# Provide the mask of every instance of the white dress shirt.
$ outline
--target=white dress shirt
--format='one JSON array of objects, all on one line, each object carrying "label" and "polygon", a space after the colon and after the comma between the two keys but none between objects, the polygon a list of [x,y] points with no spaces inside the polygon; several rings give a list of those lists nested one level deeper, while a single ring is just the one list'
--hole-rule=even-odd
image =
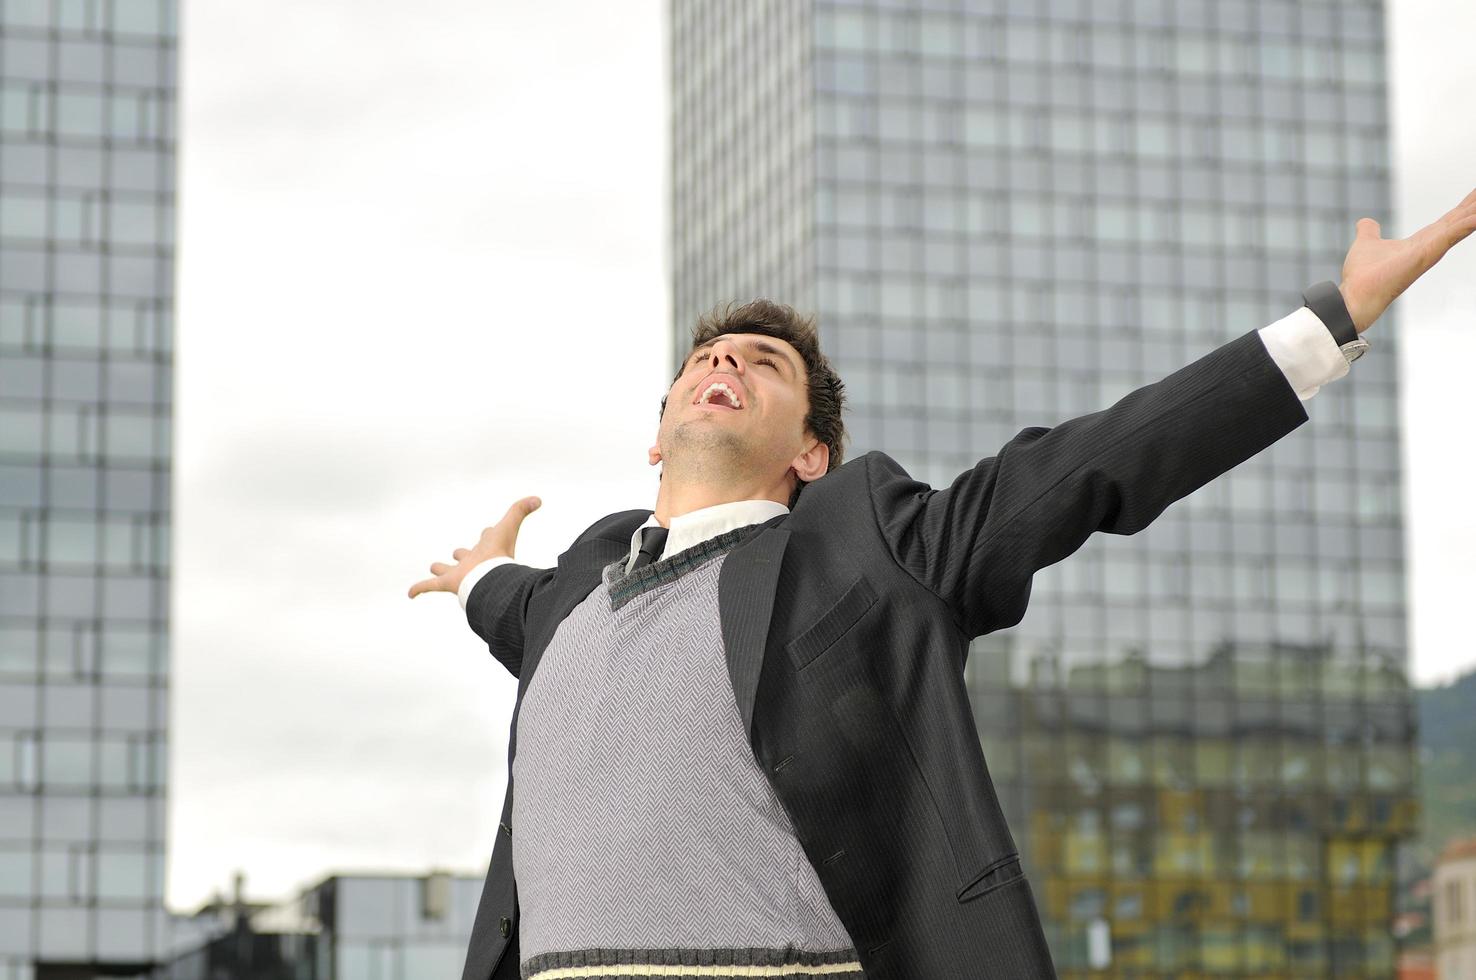
[{"label": "white dress shirt", "polygon": [[[709,538],[733,529],[763,522],[789,512],[788,506],[772,500],[743,500],[717,504],[672,517],[661,557],[676,554]],[[475,582],[497,565],[513,559],[495,556],[480,563],[468,572],[459,589],[458,596],[464,610]],[[643,529],[660,524],[653,513],[633,534],[624,570],[629,571],[639,553]]]},{"label": "white dress shirt", "polygon": [[[1329,330],[1310,308],[1303,306],[1287,316],[1259,329],[1258,333],[1271,356],[1300,400],[1307,401],[1317,393],[1322,385],[1349,374],[1350,366]],[[743,500],[714,505],[671,518],[669,531],[661,557],[676,554],[724,531],[766,521],[790,510],[787,506],[771,500]],[[474,585],[491,569],[513,558],[492,557],[472,568],[463,579],[458,590],[458,599],[464,610]],[[660,524],[653,515],[633,532],[626,567],[628,572],[639,552],[644,528]]]}]

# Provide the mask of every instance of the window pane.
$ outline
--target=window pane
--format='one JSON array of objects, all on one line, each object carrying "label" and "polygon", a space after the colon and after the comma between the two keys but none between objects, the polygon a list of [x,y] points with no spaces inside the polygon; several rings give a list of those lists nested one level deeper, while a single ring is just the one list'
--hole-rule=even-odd
[{"label": "window pane", "polygon": [[[0,673],[15,674],[32,674],[36,668],[37,639],[35,631],[29,627],[7,626],[0,626]],[[0,754],[8,753],[8,746],[0,749]]]},{"label": "window pane", "polygon": [[148,458],[152,451],[153,418],[146,416],[113,413],[106,417],[104,426],[106,451],[110,457]]},{"label": "window pane", "polygon": [[17,898],[30,898],[33,886],[32,881],[34,863],[34,856],[27,850],[0,850],[0,898],[10,899]]},{"label": "window pane", "polygon": [[97,561],[96,524],[89,520],[53,518],[48,522],[46,553],[47,560],[68,564],[91,564]]},{"label": "window pane", "polygon": [[39,452],[41,448],[42,415],[40,411],[27,408],[5,407],[0,409],[0,452],[31,454]]},{"label": "window pane", "polygon": [[120,33],[135,34],[159,34],[162,28],[159,0],[109,0],[109,22],[113,30]]},{"label": "window pane", "polygon": [[145,630],[133,630],[116,626],[109,626],[102,636],[103,647],[102,672],[107,679],[139,679],[149,677],[152,671],[153,653],[153,635]]},{"label": "window pane", "polygon": [[25,239],[40,239],[46,236],[46,211],[44,198],[16,193],[8,193],[0,197],[0,231],[6,238]]},{"label": "window pane", "polygon": [[5,17],[9,25],[38,28],[50,27],[50,21],[47,0],[7,0],[5,7]]},{"label": "window pane", "polygon": [[51,339],[57,347],[73,347],[95,350],[99,344],[101,312],[95,306],[66,303],[59,303],[53,308],[51,320]]},{"label": "window pane", "polygon": [[129,737],[124,735],[110,735],[99,739],[99,785],[104,789],[126,791],[132,789],[129,768]]},{"label": "window pane", "polygon": [[147,853],[143,851],[118,851],[100,850],[97,857],[97,894],[100,899],[141,899],[147,895]]},{"label": "window pane", "polygon": [[63,92],[57,94],[56,105],[57,132],[62,135],[83,136],[97,136],[103,133],[103,98],[98,94],[87,92]]},{"label": "window pane", "polygon": [[48,735],[42,745],[43,781],[48,787],[80,787],[90,783],[93,752],[93,741],[85,736]]},{"label": "window pane", "polygon": [[403,948],[403,976],[414,977],[456,976],[459,972],[465,957],[464,951],[452,948],[445,944],[439,944],[407,942]]},{"label": "window pane", "polygon": [[109,236],[112,241],[125,244],[152,244],[157,238],[156,218],[157,212],[152,202],[114,201],[109,207]]}]

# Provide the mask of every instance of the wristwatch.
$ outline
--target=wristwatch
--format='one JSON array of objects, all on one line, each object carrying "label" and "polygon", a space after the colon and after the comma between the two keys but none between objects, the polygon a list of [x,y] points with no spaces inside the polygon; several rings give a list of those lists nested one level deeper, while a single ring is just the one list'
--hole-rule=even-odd
[{"label": "wristwatch", "polygon": [[1370,343],[1360,337],[1337,284],[1330,280],[1325,280],[1308,287],[1301,293],[1304,303],[1328,328],[1346,360],[1350,364],[1370,349]]}]

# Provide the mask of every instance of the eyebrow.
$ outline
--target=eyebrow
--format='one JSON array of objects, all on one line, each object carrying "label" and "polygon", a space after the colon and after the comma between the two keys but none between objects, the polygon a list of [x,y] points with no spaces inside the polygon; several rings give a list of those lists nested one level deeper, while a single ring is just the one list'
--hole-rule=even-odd
[{"label": "eyebrow", "polygon": [[[778,355],[788,368],[791,375],[796,375],[797,371],[792,360],[785,351],[761,339],[756,339],[747,341],[746,346],[748,350],[763,353]],[[688,366],[703,351],[711,347],[718,338],[708,342],[695,349],[689,356],[686,363]]]}]

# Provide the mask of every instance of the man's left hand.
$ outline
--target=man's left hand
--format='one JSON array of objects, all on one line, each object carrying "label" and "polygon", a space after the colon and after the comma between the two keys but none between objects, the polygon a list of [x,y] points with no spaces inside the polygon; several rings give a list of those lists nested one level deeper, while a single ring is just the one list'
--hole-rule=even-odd
[{"label": "man's left hand", "polygon": [[1358,334],[1364,332],[1403,291],[1441,259],[1451,247],[1476,230],[1476,189],[1450,211],[1406,239],[1382,240],[1378,221],[1365,217],[1356,222],[1356,237],[1343,263],[1340,289]]}]

